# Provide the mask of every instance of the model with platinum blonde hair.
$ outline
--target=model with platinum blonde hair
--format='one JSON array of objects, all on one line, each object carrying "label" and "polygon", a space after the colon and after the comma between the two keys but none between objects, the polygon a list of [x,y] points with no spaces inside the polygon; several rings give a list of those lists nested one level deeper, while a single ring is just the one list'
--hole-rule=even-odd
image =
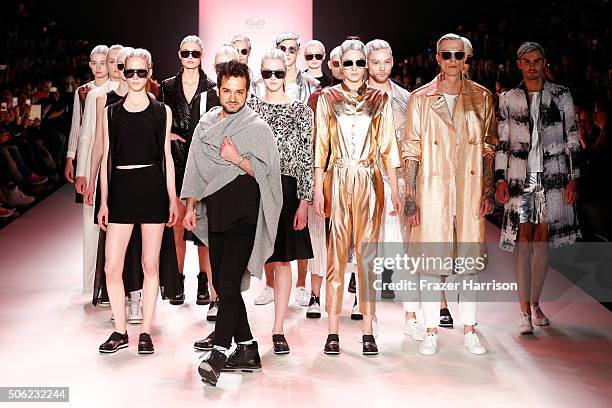
[{"label": "model with platinum blonde hair", "polygon": [[230,42],[236,47],[239,54],[239,62],[248,65],[249,59],[251,52],[251,40],[246,35],[241,34],[233,36]]},{"label": "model with platinum blonde hair", "polygon": [[469,39],[465,37],[461,37],[464,44],[464,51],[466,52],[466,56],[464,61],[463,70],[463,74],[464,78],[469,79],[470,75],[470,70],[472,62],[473,56],[473,48],[472,44]]},{"label": "model with platinum blonde hair", "polygon": [[278,60],[282,61],[285,71],[288,69],[288,65],[286,56],[284,52],[277,48],[274,48],[269,50],[263,55],[261,63],[261,69],[263,70],[264,68],[265,60]]},{"label": "model with platinum blonde hair", "polygon": [[231,43],[227,44],[224,44],[216,51],[214,64],[215,66],[220,63],[227,62],[233,60],[239,60],[240,56],[236,46]]},{"label": "model with platinum blonde hair", "polygon": [[311,40],[304,46],[304,58],[308,67],[308,69],[304,71],[320,82],[321,87],[326,87],[332,84],[332,78],[328,73],[323,72],[322,67],[324,61],[326,57],[326,52],[324,44],[318,40]]},{"label": "model with platinum blonde hair", "polygon": [[[201,67],[202,57],[204,51],[202,41],[198,36],[188,35],[181,42],[177,53],[181,66],[180,71],[174,76],[166,79],[161,82],[158,100],[169,106],[172,111],[172,123],[170,135],[173,161],[174,160],[176,192],[180,193],[183,181],[187,158],[193,132],[199,121],[203,94],[214,88],[215,84],[207,76]],[[186,240],[193,241],[198,248],[199,270],[197,277],[197,287],[196,304],[201,305],[210,304],[206,319],[214,322],[218,308],[215,290],[212,284],[211,269],[209,260],[208,249],[195,235],[185,229],[182,222],[185,212],[185,206],[177,197],[176,200],[179,211],[179,217],[174,227],[174,238],[178,263],[183,283],[185,278],[183,274],[186,249]],[[170,303],[174,305],[181,305],[185,302],[184,283],[174,299],[170,299]]]}]

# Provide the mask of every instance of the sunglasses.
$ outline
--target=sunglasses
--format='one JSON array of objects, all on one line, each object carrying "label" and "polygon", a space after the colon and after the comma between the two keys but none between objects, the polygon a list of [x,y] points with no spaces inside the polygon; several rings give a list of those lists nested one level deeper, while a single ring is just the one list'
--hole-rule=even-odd
[{"label": "sunglasses", "polygon": [[464,63],[468,65],[472,63],[473,57],[474,56],[467,56]]},{"label": "sunglasses", "polygon": [[465,52],[463,51],[441,51],[441,56],[443,60],[449,60],[454,56],[455,59],[459,61],[459,60],[463,60],[465,56]]},{"label": "sunglasses", "polygon": [[195,50],[181,50],[180,53],[180,57],[184,59],[189,58],[189,56],[191,56],[196,59],[201,57],[202,54],[201,51]]},{"label": "sunglasses", "polygon": [[125,67],[125,64],[123,63],[118,63],[117,66],[118,70],[123,71]]},{"label": "sunglasses", "polygon": [[249,53],[249,49],[247,48],[243,48],[245,49],[237,49],[237,51],[243,55],[245,55],[245,56]]},{"label": "sunglasses", "polygon": [[287,51],[287,50],[292,54],[296,54],[298,50],[298,48],[294,46],[290,46],[288,47],[281,45],[277,47],[282,51],[286,53]]},{"label": "sunglasses", "polygon": [[266,79],[270,79],[273,75],[278,79],[284,79],[286,75],[286,72],[282,70],[262,70],[261,72],[262,78]]},{"label": "sunglasses", "polygon": [[332,66],[336,68],[339,68],[340,66],[340,62],[338,61],[331,61]]},{"label": "sunglasses", "polygon": [[126,78],[132,78],[136,73],[139,78],[146,78],[148,74],[149,71],[146,69],[126,69],[123,71]]},{"label": "sunglasses", "polygon": [[311,61],[314,58],[319,61],[323,60],[324,55],[322,54],[307,54],[306,53],[305,58],[307,61]]},{"label": "sunglasses", "polygon": [[353,60],[346,60],[342,62],[342,66],[346,69],[348,69],[354,66],[358,68],[365,68],[366,66],[366,60],[364,59],[360,59],[355,61]]}]

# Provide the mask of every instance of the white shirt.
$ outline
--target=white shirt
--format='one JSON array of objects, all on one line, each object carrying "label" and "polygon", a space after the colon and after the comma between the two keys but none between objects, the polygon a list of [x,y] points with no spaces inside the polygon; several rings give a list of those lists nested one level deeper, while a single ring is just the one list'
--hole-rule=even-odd
[{"label": "white shirt", "polygon": [[541,96],[541,92],[529,92],[528,97],[531,120],[533,125],[531,136],[531,145],[527,161],[527,172],[542,172],[543,170],[542,149],[541,142],[538,130],[539,111]]},{"label": "white shirt", "polygon": [[452,95],[445,93],[443,93],[445,99],[450,113],[451,115],[451,119],[454,115],[454,113],[456,102],[456,100],[458,95]]},{"label": "white shirt", "polygon": [[83,107],[81,105],[79,90],[84,87],[88,86],[92,87],[90,91],[98,88],[93,81],[79,87],[75,92],[74,97],[71,128],[69,135],[69,138],[67,152],[67,158],[75,158],[79,140],[81,124],[82,120],[82,113]]}]

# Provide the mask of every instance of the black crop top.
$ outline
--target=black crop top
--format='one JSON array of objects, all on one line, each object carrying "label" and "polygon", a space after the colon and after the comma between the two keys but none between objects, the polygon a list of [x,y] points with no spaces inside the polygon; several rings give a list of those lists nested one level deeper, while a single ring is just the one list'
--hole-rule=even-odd
[{"label": "black crop top", "polygon": [[113,166],[157,164],[161,156],[160,148],[156,139],[156,120],[151,102],[148,107],[142,111],[138,112],[129,112],[122,106],[117,110],[117,114],[114,119],[115,133],[115,141],[112,153],[113,161]]}]

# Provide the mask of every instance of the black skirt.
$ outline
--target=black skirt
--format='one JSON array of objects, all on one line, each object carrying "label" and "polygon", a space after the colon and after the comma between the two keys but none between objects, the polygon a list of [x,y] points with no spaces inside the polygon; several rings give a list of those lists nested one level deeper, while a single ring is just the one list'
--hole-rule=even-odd
[{"label": "black skirt", "polygon": [[308,226],[301,230],[294,230],[293,225],[295,214],[299,206],[300,201],[297,197],[297,180],[293,177],[282,175],[281,178],[283,194],[283,205],[280,214],[277,233],[274,248],[274,252],[266,263],[275,262],[290,262],[296,260],[312,259],[314,257],[309,233]]},{"label": "black skirt", "polygon": [[159,224],[167,222],[169,217],[169,201],[164,174],[160,166],[155,165],[146,167],[133,169],[113,169],[110,183],[108,199],[109,223],[132,224],[141,223]]}]

